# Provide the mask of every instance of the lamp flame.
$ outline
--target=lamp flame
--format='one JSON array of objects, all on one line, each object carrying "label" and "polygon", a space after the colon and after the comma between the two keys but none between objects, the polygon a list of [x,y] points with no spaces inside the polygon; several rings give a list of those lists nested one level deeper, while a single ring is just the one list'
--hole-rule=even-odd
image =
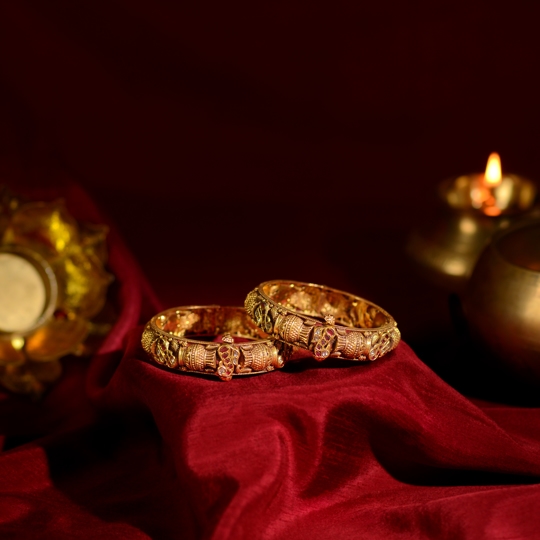
[{"label": "lamp flame", "polygon": [[488,159],[484,177],[486,185],[490,187],[496,186],[500,184],[502,180],[502,176],[500,156],[494,152],[490,154]]}]

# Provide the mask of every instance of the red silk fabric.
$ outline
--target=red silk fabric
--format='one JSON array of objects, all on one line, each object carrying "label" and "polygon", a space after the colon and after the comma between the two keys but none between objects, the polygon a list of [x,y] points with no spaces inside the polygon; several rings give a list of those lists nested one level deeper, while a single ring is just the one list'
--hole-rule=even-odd
[{"label": "red silk fabric", "polygon": [[[149,362],[140,346],[141,324],[161,308],[114,229],[110,236],[110,267],[117,279],[113,292],[121,316],[98,354],[90,360],[65,359],[65,375],[40,404],[3,393],[0,405],[4,449],[0,456],[0,537],[79,538],[288,539],[369,538],[535,538],[540,530],[540,410],[472,403],[445,383],[420,361],[404,342],[384,359],[365,364],[327,362],[318,365],[310,358],[274,373],[226,382],[171,372]],[[63,189],[69,207],[88,220],[102,219],[90,200],[73,185]]]}]

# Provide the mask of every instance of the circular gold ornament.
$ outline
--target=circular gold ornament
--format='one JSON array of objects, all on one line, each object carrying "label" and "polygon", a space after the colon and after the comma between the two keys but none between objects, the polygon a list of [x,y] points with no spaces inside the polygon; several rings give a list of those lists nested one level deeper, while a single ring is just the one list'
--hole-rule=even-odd
[{"label": "circular gold ornament", "polygon": [[396,322],[391,315],[380,307],[369,301],[346,292],[317,284],[280,280],[264,282],[248,294],[245,301],[245,309],[255,323],[278,342],[282,342],[290,346],[311,351],[316,360],[321,361],[330,357],[361,361],[368,360],[372,361],[383,356],[396,348],[401,338]]},{"label": "circular gold ornament", "polygon": [[[274,340],[270,339],[256,326],[242,307],[208,306],[185,306],[168,309],[154,316],[147,324],[141,338],[143,348],[151,359],[157,363],[179,371],[219,377],[222,381],[229,381],[235,376],[266,373],[281,368],[289,357],[288,349],[276,346]],[[205,341],[205,338],[221,336],[221,342]]]},{"label": "circular gold ornament", "polygon": [[105,271],[107,226],[80,224],[69,214],[62,200],[51,202],[22,201],[0,185],[0,384],[14,392],[38,396],[44,391],[46,383],[52,382],[61,375],[60,358],[68,354],[80,354],[85,352],[85,340],[96,327],[102,332],[111,325],[93,325],[91,321],[102,309],[105,304],[107,289],[113,277]]}]

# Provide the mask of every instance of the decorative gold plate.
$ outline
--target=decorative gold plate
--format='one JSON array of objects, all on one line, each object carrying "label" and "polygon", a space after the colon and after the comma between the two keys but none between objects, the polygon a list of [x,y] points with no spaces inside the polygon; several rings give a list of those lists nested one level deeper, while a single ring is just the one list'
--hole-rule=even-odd
[{"label": "decorative gold plate", "polygon": [[68,354],[82,354],[85,350],[85,340],[94,329],[104,330],[103,325],[93,325],[91,321],[105,305],[107,289],[113,277],[105,270],[107,255],[105,242],[108,229],[103,225],[80,225],[67,210],[63,201],[45,202],[23,201],[0,185],[0,384],[12,391],[39,397],[45,389],[45,384],[57,379],[61,373],[60,358]]}]

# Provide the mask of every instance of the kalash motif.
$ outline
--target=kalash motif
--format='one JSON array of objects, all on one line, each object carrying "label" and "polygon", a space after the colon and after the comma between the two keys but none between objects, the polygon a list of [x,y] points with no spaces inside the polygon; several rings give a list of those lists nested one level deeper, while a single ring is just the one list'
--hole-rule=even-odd
[{"label": "kalash motif", "polygon": [[[101,225],[80,225],[67,211],[62,201],[48,202],[23,202],[0,185],[0,383],[10,391],[40,397],[47,385],[60,377],[62,369],[59,359],[68,354],[82,355],[92,352],[92,339],[108,333],[112,317],[103,317],[107,289],[113,277],[104,270],[107,257],[105,241],[108,227]],[[104,320],[100,322],[90,321],[99,314]]]}]

